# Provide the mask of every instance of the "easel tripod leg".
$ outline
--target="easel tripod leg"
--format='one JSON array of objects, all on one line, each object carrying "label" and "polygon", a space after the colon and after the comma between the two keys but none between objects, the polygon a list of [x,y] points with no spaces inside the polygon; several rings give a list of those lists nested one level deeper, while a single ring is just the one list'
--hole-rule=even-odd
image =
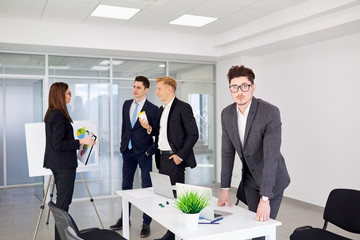
[{"label": "easel tripod leg", "polygon": [[98,212],[94,203],[94,201],[89,190],[85,180],[81,171],[80,174],[84,183],[85,186],[90,198],[90,202],[91,202],[94,208],[98,218],[103,229],[104,229],[104,227],[99,215]]},{"label": "easel tripod leg", "polygon": [[43,210],[44,210],[44,207],[47,195],[51,180],[52,175],[50,175],[49,178],[46,188],[44,197],[42,203],[41,207],[39,208],[41,209],[40,212],[37,223],[34,234],[33,239],[34,240],[36,239],[37,234],[41,218]]},{"label": "easel tripod leg", "polygon": [[[55,185],[55,181],[53,181],[52,189],[50,195],[50,201],[52,201],[54,192]],[[46,224],[49,224],[50,213],[50,209],[48,209],[48,214]]]}]

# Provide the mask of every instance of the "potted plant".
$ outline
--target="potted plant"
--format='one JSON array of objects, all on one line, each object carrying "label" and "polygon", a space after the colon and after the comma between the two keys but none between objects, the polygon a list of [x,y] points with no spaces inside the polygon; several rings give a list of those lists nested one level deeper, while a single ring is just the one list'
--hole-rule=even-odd
[{"label": "potted plant", "polygon": [[179,210],[183,213],[184,213],[185,219],[185,227],[189,229],[196,229],[198,225],[198,223],[200,212],[204,208],[209,205],[209,199],[204,196],[192,191],[188,191],[178,197],[178,199],[175,203],[175,208]]}]

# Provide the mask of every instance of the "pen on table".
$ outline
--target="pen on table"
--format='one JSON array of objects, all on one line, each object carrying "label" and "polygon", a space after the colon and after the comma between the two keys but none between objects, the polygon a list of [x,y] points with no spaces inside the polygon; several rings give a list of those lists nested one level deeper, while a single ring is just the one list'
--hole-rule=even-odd
[{"label": "pen on table", "polygon": [[222,217],[217,219],[216,219],[210,222],[211,223],[215,223],[223,219]]},{"label": "pen on table", "polygon": [[215,223],[210,222],[200,222],[197,224],[220,224],[216,222],[213,222]]}]

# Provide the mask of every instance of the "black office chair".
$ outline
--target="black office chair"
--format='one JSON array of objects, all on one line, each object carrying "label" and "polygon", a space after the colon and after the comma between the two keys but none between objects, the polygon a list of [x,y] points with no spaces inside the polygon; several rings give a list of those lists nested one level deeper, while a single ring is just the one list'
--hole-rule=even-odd
[{"label": "black office chair", "polygon": [[74,230],[75,229],[72,229],[69,225],[67,228],[66,226],[65,232],[66,240],[83,240],[83,239],[77,236]]},{"label": "black office chair", "polygon": [[54,217],[55,221],[56,227],[60,236],[61,240],[67,240],[66,235],[66,228],[71,227],[74,231],[77,237],[84,240],[99,240],[97,239],[106,240],[126,240],[116,232],[109,230],[94,228],[85,229],[80,231],[79,230],[76,225],[70,214],[63,210],[58,208],[54,203],[55,202],[49,201],[48,205]]},{"label": "black office chair", "polygon": [[306,226],[300,227],[294,230],[293,234],[290,236],[290,240],[349,240],[349,238],[344,237],[331,232],[326,229],[329,222],[351,233],[360,234],[360,191],[356,190],[346,189],[333,189],[329,195],[325,208],[323,218],[325,220],[323,228],[314,228],[310,226]]}]

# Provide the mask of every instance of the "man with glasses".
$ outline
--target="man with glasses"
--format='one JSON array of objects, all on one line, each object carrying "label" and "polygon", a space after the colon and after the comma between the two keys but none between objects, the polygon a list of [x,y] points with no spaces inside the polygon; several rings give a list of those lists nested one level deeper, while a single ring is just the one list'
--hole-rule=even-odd
[{"label": "man with glasses", "polygon": [[228,191],[230,187],[234,163],[235,153],[239,155],[243,165],[242,174],[242,179],[239,187],[237,196],[244,196],[241,200],[247,204],[250,211],[256,212],[256,221],[266,221],[270,218],[275,219],[279,209],[283,195],[283,191],[290,184],[290,178],[288,174],[283,156],[280,152],[281,138],[281,122],[279,109],[273,105],[263,100],[258,99],[253,96],[256,86],[254,83],[255,75],[252,70],[241,65],[231,67],[228,73],[229,89],[234,102],[223,110],[221,118],[222,122],[222,154],[221,177],[221,185],[222,191],[218,201],[218,206],[231,205]]}]

